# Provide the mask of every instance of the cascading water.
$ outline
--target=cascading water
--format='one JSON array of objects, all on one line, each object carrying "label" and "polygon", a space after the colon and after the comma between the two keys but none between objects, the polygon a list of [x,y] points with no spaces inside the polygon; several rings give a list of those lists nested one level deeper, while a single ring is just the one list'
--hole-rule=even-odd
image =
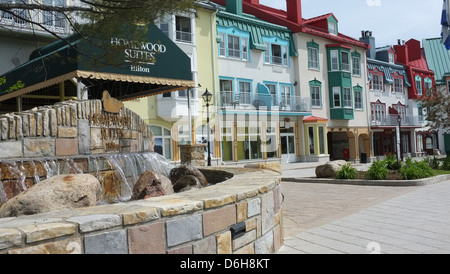
[{"label": "cascading water", "polygon": [[[139,153],[87,156],[82,158],[56,159],[56,158],[37,160],[21,160],[20,162],[8,161],[2,161],[0,163],[4,165],[9,174],[8,179],[0,173],[0,205],[8,200],[8,194],[3,185],[3,181],[14,180],[22,193],[27,189],[26,182],[27,178],[33,180],[35,184],[54,176],[65,174],[83,174],[83,168],[76,163],[82,160],[86,160],[87,169],[86,173],[91,174],[99,179],[105,171],[108,170],[118,175],[114,177],[118,180],[117,184],[120,185],[120,195],[112,202],[125,202],[130,200],[134,186],[142,173],[148,170],[168,177],[173,167],[169,161],[159,154],[151,152]],[[99,203],[108,203],[112,200],[101,195]],[[27,172],[25,166],[27,162],[30,167]],[[42,167],[43,173],[39,170],[38,166]]]}]

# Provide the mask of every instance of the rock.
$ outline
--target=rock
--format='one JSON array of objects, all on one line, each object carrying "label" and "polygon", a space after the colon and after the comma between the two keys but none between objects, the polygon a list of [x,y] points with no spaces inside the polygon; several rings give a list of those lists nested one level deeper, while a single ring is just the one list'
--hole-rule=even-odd
[{"label": "rock", "polygon": [[160,174],[156,174],[155,172],[151,171],[147,171],[141,175],[138,180],[134,187],[132,196],[131,200],[148,199],[146,198],[156,197],[173,194],[174,192],[171,181],[166,177]]},{"label": "rock", "polygon": [[88,174],[81,174],[73,175],[61,175],[50,178],[35,185],[24,192],[16,196],[9,200],[0,207],[0,218],[9,217],[13,217],[23,215],[32,215],[47,212],[93,206],[98,202],[101,186],[99,180],[93,176]]},{"label": "rock", "polygon": [[337,171],[339,171],[347,162],[344,160],[338,160],[334,161],[328,162],[326,164],[320,165],[316,167],[315,172],[317,178],[334,178]]},{"label": "rock", "polygon": [[191,175],[186,175],[177,180],[173,186],[175,192],[177,193],[187,191],[196,188],[202,188],[202,183],[198,177]]},{"label": "rock", "polygon": [[[199,180],[202,186],[204,187],[208,186],[208,182],[206,178],[202,172],[200,170],[193,166],[181,165],[183,166],[176,167],[171,170],[169,175],[169,179],[170,179],[173,185],[175,185],[179,179],[187,175],[191,175],[197,177]],[[177,192],[175,189],[174,187],[175,192]]]}]

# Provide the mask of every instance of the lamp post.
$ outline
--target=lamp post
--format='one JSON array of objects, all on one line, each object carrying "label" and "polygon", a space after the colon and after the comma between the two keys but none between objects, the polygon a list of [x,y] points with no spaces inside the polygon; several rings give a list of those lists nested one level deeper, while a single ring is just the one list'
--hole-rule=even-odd
[{"label": "lamp post", "polygon": [[397,120],[399,128],[398,133],[399,131],[398,138],[398,142],[399,146],[398,151],[400,152],[398,152],[400,156],[402,163],[403,161],[403,154],[401,152],[401,125],[402,119],[400,115],[398,115]]},{"label": "lamp post", "polygon": [[211,166],[211,160],[210,141],[210,130],[209,125],[210,121],[209,110],[209,105],[212,98],[212,94],[206,89],[205,93],[202,96],[202,97],[206,104],[207,110],[207,148],[208,152],[207,165],[210,166]]}]

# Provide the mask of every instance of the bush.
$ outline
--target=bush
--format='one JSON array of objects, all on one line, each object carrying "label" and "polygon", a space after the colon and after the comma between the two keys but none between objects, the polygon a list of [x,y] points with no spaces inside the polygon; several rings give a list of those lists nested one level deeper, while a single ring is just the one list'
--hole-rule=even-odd
[{"label": "bush", "polygon": [[435,176],[435,172],[430,166],[427,160],[418,161],[414,161],[410,158],[408,158],[405,163],[400,170],[400,172],[404,180],[411,180],[418,179],[427,178]]},{"label": "bush", "polygon": [[343,166],[342,169],[336,172],[336,178],[339,179],[354,179],[358,178],[359,173],[355,168],[350,165],[352,164],[347,164]]},{"label": "bush", "polygon": [[396,156],[393,155],[395,154],[388,154],[384,160],[383,160],[386,164],[387,169],[392,170],[398,170],[400,167]]},{"label": "bush", "polygon": [[435,156],[432,158],[427,157],[423,159],[423,162],[427,163],[432,169],[438,169],[440,165],[440,163],[437,157]]},{"label": "bush", "polygon": [[447,156],[443,161],[441,167],[441,169],[446,170],[450,170],[450,156]]},{"label": "bush", "polygon": [[370,180],[386,180],[388,177],[390,172],[389,171],[386,161],[375,161],[366,173],[366,178]]}]

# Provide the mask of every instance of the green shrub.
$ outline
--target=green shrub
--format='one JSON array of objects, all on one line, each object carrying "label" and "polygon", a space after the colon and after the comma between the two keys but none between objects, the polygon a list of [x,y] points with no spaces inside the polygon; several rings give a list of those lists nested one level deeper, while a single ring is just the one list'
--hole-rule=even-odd
[{"label": "green shrub", "polygon": [[354,179],[358,178],[359,173],[355,168],[350,165],[352,164],[347,164],[343,166],[342,169],[336,172],[336,178],[339,179]]},{"label": "green shrub", "polygon": [[388,178],[389,174],[390,173],[388,167],[387,169],[387,165],[386,161],[374,161],[368,171],[366,173],[366,178],[370,180],[385,180]]},{"label": "green shrub", "polygon": [[428,161],[427,160],[417,161],[413,161],[412,159],[408,158],[405,163],[400,170],[400,172],[404,180],[411,180],[418,179],[427,178],[435,176],[436,173],[434,171],[430,166]]},{"label": "green shrub", "polygon": [[397,157],[392,154],[388,154],[384,160],[382,161],[386,162],[387,168],[387,169],[392,170],[398,170],[400,168],[399,165]]},{"label": "green shrub", "polygon": [[441,167],[441,169],[446,170],[450,170],[450,156],[447,156],[443,161]]},{"label": "green shrub", "polygon": [[435,156],[433,158],[427,157],[423,159],[423,162],[428,164],[432,169],[438,169],[440,165],[439,159]]}]

